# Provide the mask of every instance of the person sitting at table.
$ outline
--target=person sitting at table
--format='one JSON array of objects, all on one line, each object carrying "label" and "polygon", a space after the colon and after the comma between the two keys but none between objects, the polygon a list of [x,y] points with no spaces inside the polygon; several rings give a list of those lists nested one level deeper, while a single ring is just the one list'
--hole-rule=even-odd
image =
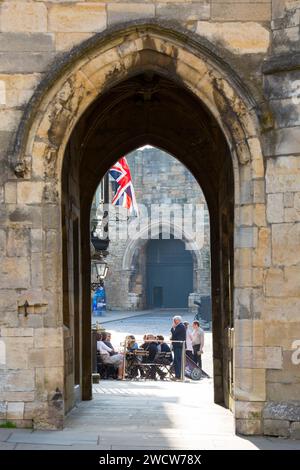
[{"label": "person sitting at table", "polygon": [[[142,346],[145,351],[148,351],[149,355],[146,357],[144,357],[142,362],[146,364],[149,363],[154,363],[157,352],[157,342],[155,336],[152,334],[148,334],[147,333],[145,342]],[[156,370],[155,366],[151,367],[150,374],[150,378],[154,380],[156,380]]]},{"label": "person sitting at table", "polygon": [[126,355],[127,373],[127,377],[131,379],[134,379],[138,377],[139,371],[142,378],[144,372],[140,369],[139,365],[141,361],[140,357],[134,354],[136,350],[140,349],[139,348],[138,344],[135,339],[136,338],[132,335],[128,335],[125,339],[126,349]]},{"label": "person sitting at table", "polygon": [[107,346],[112,349],[112,353],[109,355],[112,355],[116,353],[114,348],[111,342],[111,333],[105,332],[103,332],[102,335],[102,340],[106,345]]},{"label": "person sitting at table", "polygon": [[[170,365],[172,362],[172,353],[170,348],[166,342],[165,341],[164,336],[160,335],[156,335],[157,343],[157,353],[154,362],[161,365]],[[156,373],[160,376],[160,380],[164,380],[167,374],[167,373],[163,371],[157,365],[156,369]]]},{"label": "person sitting at table", "polygon": [[[123,354],[117,353],[111,348],[104,343],[103,338],[103,332],[100,338],[97,342],[97,349],[99,352],[101,356],[103,363],[113,365],[118,371],[118,380],[122,380],[123,376],[124,362],[124,358]],[[110,354],[113,353],[113,355]]]},{"label": "person sitting at table", "polygon": [[144,362],[150,363],[153,362],[157,353],[157,342],[155,336],[152,334],[147,334],[146,337],[144,344],[141,347],[146,351],[148,351],[149,355],[143,359],[143,363]]},{"label": "person sitting at table", "polygon": [[171,350],[169,346],[165,341],[164,336],[160,335],[156,335],[158,336],[156,337],[158,345],[157,346],[158,352],[162,352],[169,353],[171,352]]},{"label": "person sitting at table", "polygon": [[137,343],[135,338],[134,335],[128,335],[126,338],[127,351],[129,352],[133,352],[134,350],[139,349],[138,343]]}]

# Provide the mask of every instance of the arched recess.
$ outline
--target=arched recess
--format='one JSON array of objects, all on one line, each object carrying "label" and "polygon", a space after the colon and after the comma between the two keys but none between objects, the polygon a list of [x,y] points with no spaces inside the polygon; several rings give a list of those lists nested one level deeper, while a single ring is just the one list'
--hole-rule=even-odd
[{"label": "arched recess", "polygon": [[[201,279],[201,271],[203,268],[202,249],[203,247],[202,240],[191,233],[183,227],[173,222],[168,222],[150,221],[144,225],[142,222],[141,226],[134,237],[130,238],[126,244],[122,261],[122,267],[121,276],[124,280],[124,289],[125,293],[124,297],[125,299],[130,291],[131,293],[130,287],[132,276],[134,277],[135,273],[135,265],[136,259],[140,257],[139,255],[145,248],[150,239],[158,238],[160,234],[168,238],[171,236],[184,242],[185,249],[189,251],[192,257],[193,263],[193,281],[194,289],[189,292],[196,292],[195,287],[199,284],[198,279]],[[143,305],[145,305],[145,291],[143,294]],[[144,274],[145,279],[145,270],[143,270]],[[141,262],[139,261],[139,266]]]},{"label": "arched recess", "polygon": [[136,237],[129,240],[125,249],[122,264],[122,269],[125,271],[131,269],[132,261],[136,250],[146,244],[149,238],[147,235],[151,233],[153,237],[157,236],[161,233],[166,233],[166,235],[172,234],[175,238],[182,239],[185,243],[186,249],[190,250],[193,255],[196,269],[201,269],[201,255],[200,253],[201,247],[193,235],[187,231],[182,229],[182,227],[174,223],[169,223],[171,224],[156,221],[156,222],[148,224],[140,229]]},{"label": "arched recess", "polygon": [[[255,103],[236,73],[225,63],[214,46],[197,36],[174,26],[170,27],[153,22],[131,25],[97,35],[76,49],[57,66],[41,84],[29,104],[19,129],[15,149],[15,171],[21,185],[24,178],[35,185],[42,209],[41,228],[46,231],[50,216],[58,233],[64,233],[64,251],[57,244],[57,251],[53,254],[56,267],[54,289],[49,295],[53,301],[51,314],[54,325],[61,326],[63,322],[63,297],[69,298],[72,283],[66,272],[71,271],[73,265],[69,255],[71,232],[74,225],[69,221],[73,218],[80,229],[78,237],[80,294],[77,300],[80,306],[81,330],[79,379],[84,400],[91,398],[91,361],[89,303],[90,277],[84,270],[89,264],[89,210],[93,194],[100,180],[117,157],[147,143],[159,147],[174,155],[188,167],[200,184],[207,200],[211,221],[213,320],[215,333],[214,348],[215,400],[230,405],[229,391],[235,400],[255,401],[255,368],[252,372],[254,379],[247,382],[247,390],[240,384],[230,391],[234,373],[232,355],[228,340],[228,332],[242,310],[244,317],[251,320],[255,315],[253,304],[249,299],[253,285],[245,284],[245,274],[253,271],[252,255],[241,257],[242,249],[257,247],[259,226],[254,224],[256,202],[260,202],[260,212],[264,213],[264,197],[263,190],[264,166],[259,137]],[[72,373],[65,384],[60,384],[65,393],[66,410],[75,402],[71,393]],[[240,218],[241,205],[249,206],[249,217],[246,223]],[[220,320],[221,313],[231,309],[231,319]],[[168,109],[173,110],[169,124],[166,118]],[[251,348],[251,339],[247,338],[244,345]],[[64,264],[66,276],[63,290],[63,268]],[[239,361],[238,372],[243,369],[243,362]],[[68,325],[70,338],[73,334],[72,326]],[[233,249],[235,262],[233,276]],[[136,126],[136,132],[132,132],[132,126]],[[239,351],[244,344],[239,342]],[[69,300],[65,307],[70,309]]]}]

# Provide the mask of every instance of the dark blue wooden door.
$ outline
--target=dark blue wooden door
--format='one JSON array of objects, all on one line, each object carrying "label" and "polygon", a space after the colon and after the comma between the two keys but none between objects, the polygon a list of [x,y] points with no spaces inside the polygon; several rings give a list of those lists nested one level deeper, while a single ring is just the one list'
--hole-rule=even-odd
[{"label": "dark blue wooden door", "polygon": [[188,296],[193,290],[193,262],[191,252],[185,249],[185,245],[181,240],[171,239],[165,240],[161,239],[155,240],[149,240],[147,247],[147,256],[146,279],[147,285],[146,290],[148,308],[184,308],[188,307]]}]

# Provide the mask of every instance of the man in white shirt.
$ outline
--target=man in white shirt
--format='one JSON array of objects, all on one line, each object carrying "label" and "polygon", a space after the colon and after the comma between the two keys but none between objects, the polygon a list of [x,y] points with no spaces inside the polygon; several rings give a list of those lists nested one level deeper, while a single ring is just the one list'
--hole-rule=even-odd
[{"label": "man in white shirt", "polygon": [[189,329],[189,322],[187,321],[185,321],[183,322],[186,329],[186,355],[192,359],[193,361],[194,359],[193,347],[192,342],[192,334]]},{"label": "man in white shirt", "polygon": [[200,324],[198,320],[194,320],[192,326],[193,330],[192,331],[192,341],[194,356],[194,361],[199,367],[202,371],[202,362],[201,355],[203,354],[204,340],[204,331],[200,328]]},{"label": "man in white shirt", "polygon": [[[122,380],[123,376],[124,361],[124,357],[123,355],[118,353],[114,353],[113,349],[106,345],[102,340],[97,340],[97,349],[99,352],[101,356],[102,360],[104,364],[110,364],[117,368],[118,370],[118,380]],[[113,353],[112,355],[110,354]]]}]

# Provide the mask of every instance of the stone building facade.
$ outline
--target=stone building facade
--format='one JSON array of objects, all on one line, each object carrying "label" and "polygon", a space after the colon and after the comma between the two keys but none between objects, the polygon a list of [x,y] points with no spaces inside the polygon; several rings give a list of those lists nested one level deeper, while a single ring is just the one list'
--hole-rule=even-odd
[{"label": "stone building facade", "polygon": [[247,434],[287,435],[299,438],[300,418],[299,357],[297,346],[300,336],[299,308],[300,304],[300,142],[299,99],[300,49],[299,22],[300,6],[298,0],[226,0],[105,2],[91,1],[4,1],[0,4],[0,271],[0,420],[38,428],[57,428],[63,425],[65,415],[77,399],[91,399],[91,327],[85,316],[90,310],[90,267],[89,213],[93,195],[102,177],[119,155],[125,154],[147,143],[164,149],[186,165],[201,185],[210,211],[214,377],[215,401],[233,409],[237,431]]},{"label": "stone building facade", "polygon": [[[195,308],[193,301],[210,298],[210,254],[209,231],[209,217],[208,210],[204,196],[199,185],[191,173],[175,158],[156,148],[149,146],[131,153],[126,157],[129,165],[137,202],[140,207],[139,218],[133,221],[139,223],[139,231],[134,234],[134,238],[129,234],[125,240],[113,233],[110,242],[107,260],[109,267],[109,273],[105,282],[108,309],[148,309],[146,290],[147,292],[147,248],[149,240],[157,238],[161,232],[166,239],[174,237],[183,241],[185,248],[192,254],[193,266],[193,286],[186,307]],[[126,208],[122,214],[127,223],[128,213]],[[196,227],[197,209],[201,218]],[[198,227],[198,237],[194,236]],[[147,236],[145,232],[148,227]]]}]

